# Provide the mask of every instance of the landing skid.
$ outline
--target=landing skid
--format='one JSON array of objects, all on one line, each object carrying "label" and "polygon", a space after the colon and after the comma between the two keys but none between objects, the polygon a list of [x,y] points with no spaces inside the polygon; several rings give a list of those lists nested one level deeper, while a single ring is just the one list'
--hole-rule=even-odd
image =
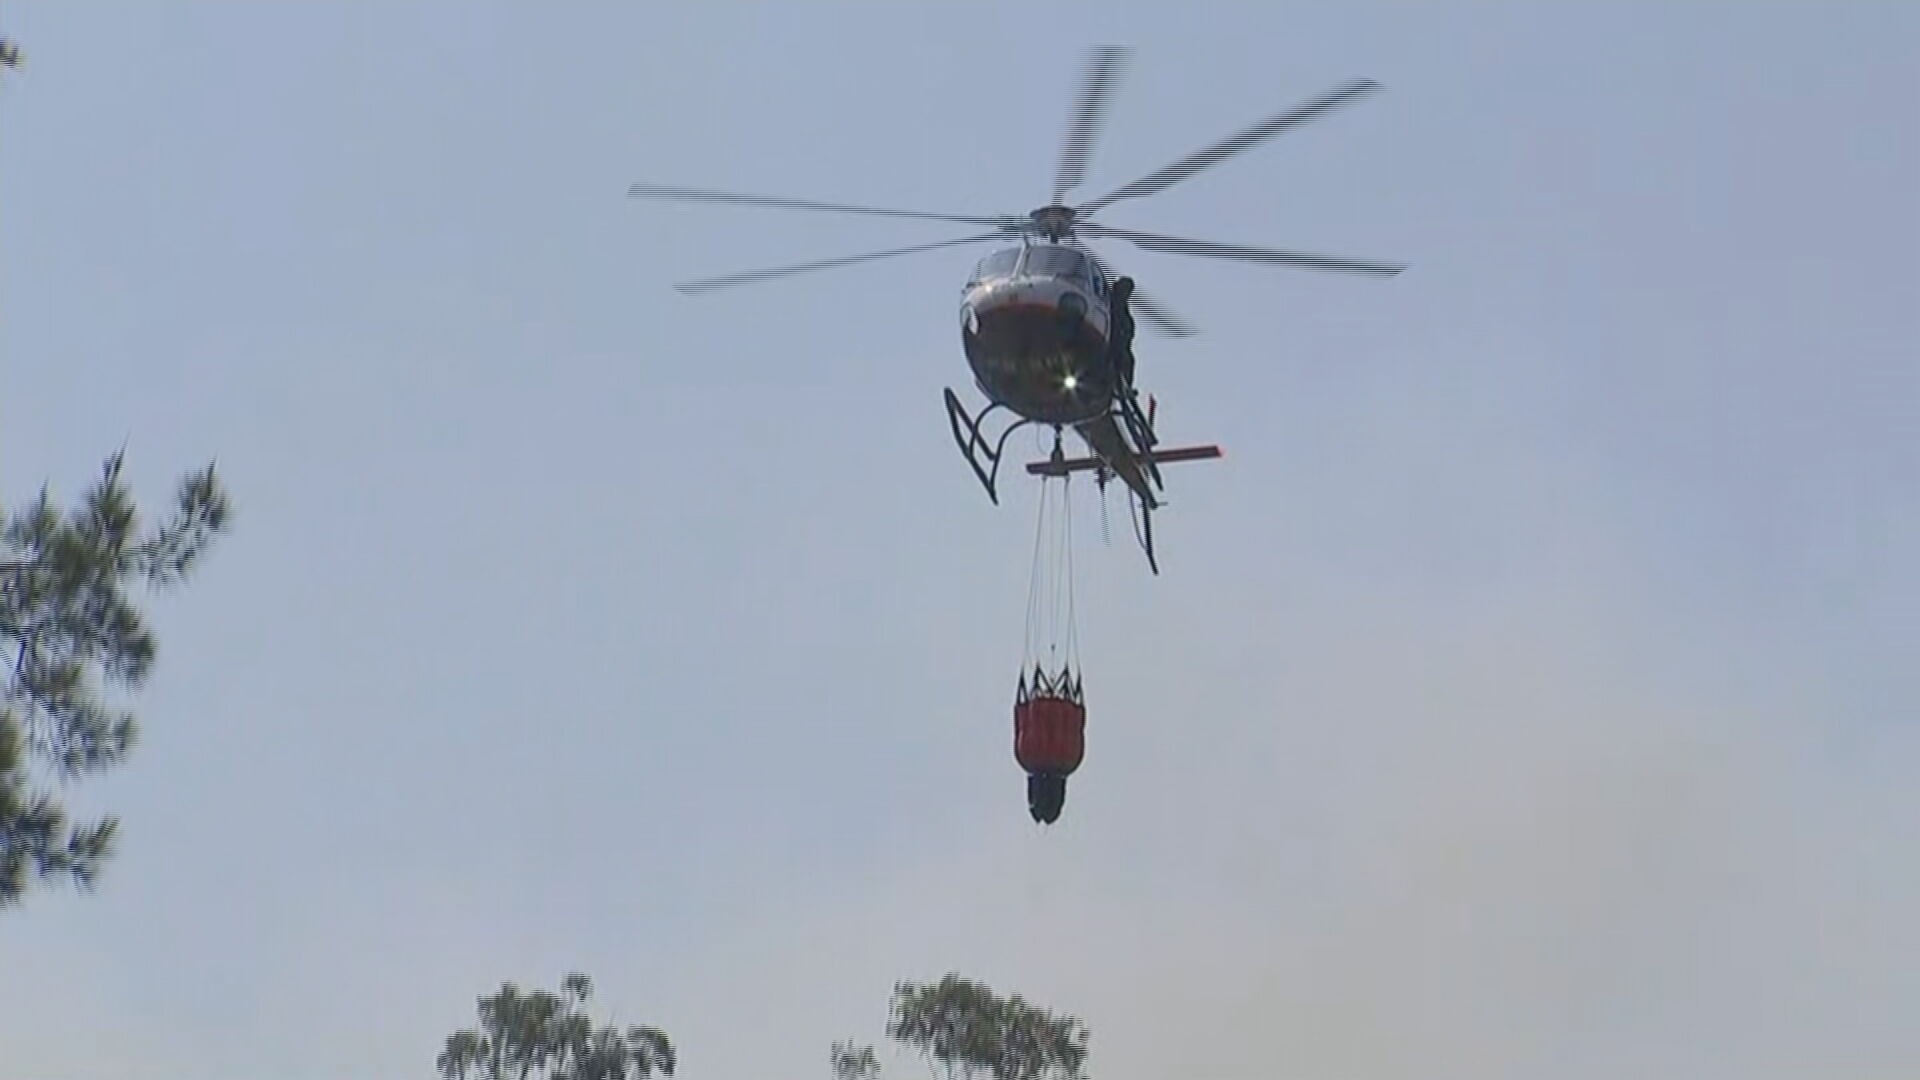
[{"label": "landing skid", "polygon": [[1153,542],[1152,524],[1152,512],[1151,508],[1141,504],[1141,524],[1142,528],[1141,541],[1142,547],[1149,564],[1151,572],[1156,576],[1160,574]]},{"label": "landing skid", "polygon": [[[970,412],[950,388],[944,391],[950,426],[957,446],[994,504],[998,505],[997,480],[1007,441],[1014,432],[1036,422],[1026,418],[1017,419],[991,440],[982,430],[989,415],[1006,407],[991,402],[976,414]],[[1215,445],[1160,449],[1152,427],[1152,407],[1143,414],[1135,397],[1128,392],[1116,400],[1111,417],[1126,430],[1124,450],[1151,480],[1151,487],[1160,486],[1159,464],[1219,458],[1222,452]],[[1091,471],[1102,488],[1116,476],[1112,465],[1098,456],[1066,459],[1061,446],[1061,426],[1055,425],[1054,449],[1048,460],[1026,464],[1026,472],[1041,477],[1063,477],[1075,472]],[[1130,508],[1137,505],[1136,534],[1154,575],[1160,574],[1153,538],[1152,513],[1158,501],[1129,487]],[[1150,490],[1143,480],[1142,492]]]},{"label": "landing skid", "polygon": [[1007,439],[1017,430],[1033,422],[1023,418],[1008,426],[990,446],[980,427],[989,415],[1004,406],[991,402],[976,415],[970,413],[949,387],[945,392],[945,401],[953,436],[963,455],[993,502],[997,506],[997,476]]},{"label": "landing skid", "polygon": [[[1151,572],[1157,577],[1160,573],[1154,547],[1151,523],[1154,506],[1140,500],[1139,495],[1128,488],[1127,493],[1129,513],[1135,527],[1136,536],[1148,561]],[[1111,469],[1102,464],[1094,467],[1095,480],[1101,494],[1104,532],[1105,526],[1105,489],[1115,476]],[[1060,468],[1064,463],[1057,460],[1047,464],[1054,468]],[[1151,468],[1150,460],[1142,463]],[[1159,477],[1154,469],[1156,483]],[[1034,466],[1029,465],[1029,471],[1033,471]]]},{"label": "landing skid", "polygon": [[[1159,464],[1214,459],[1222,456],[1219,447],[1210,445],[1160,449],[1152,427],[1153,412],[1151,402],[1144,416],[1130,393],[1116,399],[1111,418],[1126,431],[1124,451],[1144,476],[1137,487],[1128,481],[1129,510],[1133,513],[1136,537],[1154,574],[1159,575],[1152,525],[1153,511],[1163,504],[1153,496],[1152,489],[1161,486]],[[1104,490],[1107,483],[1119,476],[1113,464],[1098,455],[1069,459],[1062,457],[1057,444],[1053,455],[1048,461],[1028,463],[1027,473],[1039,476],[1063,476],[1082,471],[1092,472],[1097,484]]]},{"label": "landing skid", "polygon": [[1114,411],[1124,425],[1134,445],[1141,452],[1139,460],[1156,487],[1164,487],[1164,482],[1152,451],[1158,440],[1152,429],[1151,418],[1141,413],[1136,395],[1129,390],[1117,397]]}]

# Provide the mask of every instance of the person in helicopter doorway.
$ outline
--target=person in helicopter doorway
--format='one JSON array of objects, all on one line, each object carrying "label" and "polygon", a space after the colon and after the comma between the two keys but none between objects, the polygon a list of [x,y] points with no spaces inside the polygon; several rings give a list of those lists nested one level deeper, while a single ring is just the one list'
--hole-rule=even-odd
[{"label": "person in helicopter doorway", "polygon": [[1109,348],[1120,391],[1130,397],[1133,393],[1135,359],[1133,349],[1135,322],[1130,308],[1136,282],[1129,276],[1120,276],[1112,283],[1111,290]]}]

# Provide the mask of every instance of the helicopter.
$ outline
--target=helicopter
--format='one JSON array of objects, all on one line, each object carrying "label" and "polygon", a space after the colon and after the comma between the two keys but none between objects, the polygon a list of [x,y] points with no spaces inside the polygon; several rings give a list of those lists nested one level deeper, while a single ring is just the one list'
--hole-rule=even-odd
[{"label": "helicopter", "polygon": [[[1102,490],[1116,477],[1138,505],[1137,535],[1152,571],[1160,573],[1152,539],[1151,512],[1163,505],[1160,464],[1222,457],[1217,445],[1159,449],[1152,398],[1143,412],[1133,382],[1118,360],[1131,341],[1113,342],[1114,272],[1085,239],[1126,241],[1145,251],[1376,276],[1395,276],[1406,267],[1127,230],[1091,220],[1092,215],[1120,201],[1156,194],[1239,153],[1381,88],[1371,79],[1357,79],[1259,122],[1133,182],[1073,207],[1063,201],[1081,182],[1131,50],[1110,46],[1093,49],[1085,66],[1047,205],[1023,214],[971,215],[895,209],[635,182],[628,196],[977,225],[987,231],[959,238],[682,283],[675,288],[690,296],[794,275],[974,244],[1003,244],[980,260],[963,288],[959,314],[964,352],[985,406],[973,412],[947,387],[945,402],[953,438],[996,506],[999,469],[1010,435],[1029,424],[1053,428],[1053,450],[1048,460],[1027,464],[1027,473],[1048,478],[1091,471]],[[1173,339],[1192,336],[1197,328],[1155,297],[1135,287],[1128,306],[1145,326]],[[1087,456],[1067,458],[1061,436],[1070,427],[1088,447]],[[985,423],[998,410],[1013,416],[997,438],[989,438]]]}]

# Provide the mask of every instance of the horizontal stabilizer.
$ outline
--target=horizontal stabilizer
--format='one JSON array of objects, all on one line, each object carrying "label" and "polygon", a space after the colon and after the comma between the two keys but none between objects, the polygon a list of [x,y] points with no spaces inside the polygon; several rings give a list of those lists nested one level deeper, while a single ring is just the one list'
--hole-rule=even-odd
[{"label": "horizontal stabilizer", "polygon": [[[1091,471],[1111,467],[1098,457],[1082,457],[1029,463],[1026,467],[1029,474],[1040,476],[1063,476],[1074,472]],[[1209,445],[1158,450],[1137,457],[1158,464],[1221,458],[1223,454],[1218,446]]]}]

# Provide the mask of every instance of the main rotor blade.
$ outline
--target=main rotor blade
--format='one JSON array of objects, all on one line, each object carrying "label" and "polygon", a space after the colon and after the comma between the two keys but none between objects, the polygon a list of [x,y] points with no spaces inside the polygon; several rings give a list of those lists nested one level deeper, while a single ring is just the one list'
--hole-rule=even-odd
[{"label": "main rotor blade", "polygon": [[1096,50],[1090,57],[1084,73],[1081,90],[1063,148],[1052,196],[1053,204],[1060,204],[1066,192],[1083,181],[1092,149],[1100,133],[1113,90],[1123,73],[1131,51],[1123,47],[1111,46]]},{"label": "main rotor blade", "polygon": [[1140,313],[1148,324],[1170,337],[1179,338],[1189,337],[1198,333],[1197,327],[1173,311],[1152,295],[1143,292],[1136,287],[1131,303]]},{"label": "main rotor blade", "polygon": [[674,287],[683,293],[694,294],[735,286],[750,284],[811,271],[829,269],[967,244],[985,242],[1004,238],[1004,233],[997,232],[986,234],[789,266],[746,271],[715,278],[678,284]]},{"label": "main rotor blade", "polygon": [[1350,101],[1380,89],[1379,84],[1369,79],[1356,79],[1327,94],[1269,118],[1239,133],[1165,167],[1150,175],[1079,207],[1080,214],[1087,215],[1122,199],[1155,194],[1193,175],[1276,135],[1310,121]]},{"label": "main rotor blade", "polygon": [[[1157,299],[1140,289],[1136,284],[1130,306],[1139,313],[1143,321],[1167,336],[1177,338],[1191,337],[1198,332],[1196,327]],[[1100,256],[1084,247],[1080,247],[1100,269],[1110,281],[1118,277]]]},{"label": "main rotor blade", "polygon": [[724,203],[795,210],[819,211],[899,218],[941,221],[964,224],[1005,226],[1021,224],[1026,219],[1004,215],[996,216],[962,215],[830,203],[792,198],[734,193],[700,189],[674,187],[637,182],[630,186],[628,195],[635,198],[655,198],[685,201]]},{"label": "main rotor blade", "polygon": [[1144,233],[1088,223],[1078,227],[1095,235],[1127,240],[1144,250],[1190,256],[1219,258],[1274,265],[1289,265],[1315,270],[1383,276],[1395,276],[1407,268],[1403,265],[1362,262],[1308,253],[1250,247],[1186,238]]}]

